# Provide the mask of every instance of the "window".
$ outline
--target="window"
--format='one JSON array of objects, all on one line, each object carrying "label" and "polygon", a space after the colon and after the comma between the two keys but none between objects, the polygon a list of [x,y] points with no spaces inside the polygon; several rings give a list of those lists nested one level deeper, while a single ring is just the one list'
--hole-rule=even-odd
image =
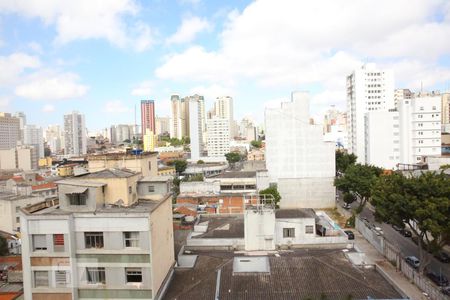
[{"label": "window", "polygon": [[38,234],[34,235],[32,235],[33,249],[33,251],[47,250],[47,248],[46,235]]},{"label": "window", "polygon": [[88,283],[91,284],[104,284],[106,283],[105,276],[105,268],[101,267],[96,267],[98,268],[86,268],[87,278]]},{"label": "window", "polygon": [[63,252],[64,250],[64,235],[62,234],[54,234],[53,237],[53,241],[54,251],[57,252]]},{"label": "window", "polygon": [[70,205],[75,205],[77,206],[82,205],[86,205],[86,195],[83,193],[75,193],[73,194],[67,194],[67,197],[68,195]]},{"label": "window", "polygon": [[20,207],[18,206],[16,206],[15,209],[16,213],[19,212]]},{"label": "window", "polygon": [[16,223],[20,223],[20,217],[16,217]]},{"label": "window", "polygon": [[295,237],[295,228],[283,228],[283,237],[286,238],[290,238]]},{"label": "window", "polygon": [[126,282],[129,283],[141,283],[142,281],[142,270],[139,268],[127,268],[125,269],[126,275]]},{"label": "window", "polygon": [[309,225],[305,226],[305,233],[308,234],[313,234],[314,232],[314,226],[312,225]]},{"label": "window", "polygon": [[130,185],[128,189],[129,194],[133,193],[132,192],[132,188]]},{"label": "window", "polygon": [[139,232],[124,232],[124,238],[125,246],[126,248],[130,247],[134,247],[135,248],[139,247]]},{"label": "window", "polygon": [[148,186],[148,192],[155,192],[155,187],[153,186]]},{"label": "window", "polygon": [[55,280],[56,286],[66,286],[69,282],[68,272],[66,271],[55,271]]},{"label": "window", "polygon": [[85,232],[85,248],[103,248],[104,244],[103,241],[103,233],[101,232]]},{"label": "window", "polygon": [[34,271],[34,287],[48,287],[49,285],[48,275],[48,271]]},{"label": "window", "polygon": [[151,162],[148,163],[149,167],[149,170],[151,170]]}]

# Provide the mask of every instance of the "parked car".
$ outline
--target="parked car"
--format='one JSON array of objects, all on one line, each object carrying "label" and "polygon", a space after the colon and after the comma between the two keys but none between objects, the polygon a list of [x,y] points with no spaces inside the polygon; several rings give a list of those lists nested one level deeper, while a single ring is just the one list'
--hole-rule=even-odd
[{"label": "parked car", "polygon": [[414,256],[409,256],[405,257],[405,260],[407,264],[408,264],[414,268],[416,268],[416,269],[420,266],[420,262],[418,258]]},{"label": "parked car", "polygon": [[394,224],[393,223],[392,228],[397,231],[401,231],[403,229],[401,227]]},{"label": "parked car", "polygon": [[443,251],[439,251],[438,253],[434,254],[435,258],[436,258],[440,261],[445,263],[449,263],[450,261],[450,255]]},{"label": "parked car", "polygon": [[426,274],[433,282],[439,286],[446,286],[450,283],[449,282],[446,276],[442,274],[438,274],[435,272],[431,271]]},{"label": "parked car", "polygon": [[348,238],[348,240],[354,240],[355,236],[354,238],[354,233],[352,231],[348,230],[345,230],[347,231],[343,231],[347,234]]},{"label": "parked car", "polygon": [[412,237],[412,235],[411,231],[406,229],[402,229],[401,231],[400,229],[400,233],[404,236],[407,237]]},{"label": "parked car", "polygon": [[373,227],[374,230],[376,231],[377,235],[383,235],[384,233],[381,227],[377,226],[374,224]]},{"label": "parked car", "polygon": [[342,205],[343,208],[346,209],[350,209],[351,207],[352,206],[348,203],[344,202]]},{"label": "parked car", "polygon": [[450,286],[446,286],[448,287],[443,287],[442,289],[442,293],[445,295],[450,295]]}]

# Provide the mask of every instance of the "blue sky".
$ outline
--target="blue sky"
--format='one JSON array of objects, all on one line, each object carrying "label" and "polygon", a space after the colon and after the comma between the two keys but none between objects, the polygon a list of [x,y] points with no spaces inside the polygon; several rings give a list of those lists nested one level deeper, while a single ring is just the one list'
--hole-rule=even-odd
[{"label": "blue sky", "polygon": [[292,90],[310,90],[312,114],[317,119],[331,104],[345,110],[345,76],[364,61],[374,61],[384,68],[391,68],[395,71],[396,86],[417,89],[423,84],[426,89],[447,90],[450,84],[450,6],[448,1],[431,0],[363,1],[356,0],[228,1],[182,0],[165,1],[101,0],[74,1],[0,0],[0,111],[25,111],[29,123],[43,126],[62,123],[62,114],[77,109],[86,115],[87,128],[97,130],[114,124],[134,122],[134,106],[142,99],[156,99],[157,115],[169,115],[169,99],[171,94],[189,95],[196,92],[205,95],[209,108],[216,96],[231,95],[235,100],[235,118],[239,119],[247,115],[259,122],[263,121],[264,107],[277,105],[281,99],[287,100]]}]

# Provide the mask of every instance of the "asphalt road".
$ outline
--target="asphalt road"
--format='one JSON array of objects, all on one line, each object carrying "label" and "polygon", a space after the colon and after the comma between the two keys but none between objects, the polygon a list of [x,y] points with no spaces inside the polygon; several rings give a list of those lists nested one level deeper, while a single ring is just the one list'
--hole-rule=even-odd
[{"label": "asphalt road", "polygon": [[[359,217],[366,217],[371,224],[376,224],[376,226],[381,227],[384,233],[383,235],[386,240],[398,248],[402,252],[402,257],[411,256],[415,256],[419,259],[419,255],[418,246],[410,239],[412,238],[405,237],[398,232],[393,229],[391,225],[385,223],[381,223],[375,222],[373,212],[366,206],[361,213]],[[450,281],[450,264],[441,262],[432,256],[431,264],[427,268],[428,270],[432,270],[439,274],[441,271]],[[357,203],[352,204],[352,208],[357,207]],[[342,205],[342,201],[338,201],[338,205]]]}]

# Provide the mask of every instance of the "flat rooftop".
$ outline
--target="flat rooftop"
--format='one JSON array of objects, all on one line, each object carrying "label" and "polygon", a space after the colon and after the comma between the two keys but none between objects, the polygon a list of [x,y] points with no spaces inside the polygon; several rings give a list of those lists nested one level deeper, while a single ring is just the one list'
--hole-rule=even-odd
[{"label": "flat rooftop", "polygon": [[6,191],[2,191],[1,193],[0,191],[0,200],[11,201],[15,201],[25,199],[35,198],[35,199],[39,197],[32,195],[18,195],[14,193]]},{"label": "flat rooftop", "polygon": [[204,222],[208,222],[208,227],[206,232],[202,234],[192,237],[195,238],[244,238],[244,219],[243,215],[223,216],[219,216],[201,215],[199,222],[199,225]]},{"label": "flat rooftop", "polygon": [[229,172],[225,172],[217,175],[210,176],[209,178],[255,178],[256,176],[256,171],[233,171]]},{"label": "flat rooftop", "polygon": [[125,153],[114,153],[98,154],[90,155],[87,157],[88,161],[93,160],[108,160],[129,159],[138,159],[144,157],[148,157],[155,156],[159,153],[157,152],[143,152],[139,154]]},{"label": "flat rooftop", "polygon": [[309,209],[277,209],[275,213],[276,218],[282,218],[280,219],[289,218],[316,218],[316,215],[313,209],[307,208]]},{"label": "flat rooftop", "polygon": [[[176,269],[174,275],[164,299],[216,299],[216,288],[218,292],[218,299],[233,300],[238,299],[279,299],[283,300],[298,299],[351,299],[394,299],[402,299],[401,295],[374,269],[357,268],[348,261],[341,250],[331,249],[299,249],[288,251],[280,252],[278,257],[273,255],[267,256],[269,267],[261,272],[234,272],[233,263],[236,257],[242,258],[242,254],[236,254],[232,252],[192,251],[192,253],[199,256],[193,269]],[[219,283],[217,275],[219,269],[221,273]]]}]

